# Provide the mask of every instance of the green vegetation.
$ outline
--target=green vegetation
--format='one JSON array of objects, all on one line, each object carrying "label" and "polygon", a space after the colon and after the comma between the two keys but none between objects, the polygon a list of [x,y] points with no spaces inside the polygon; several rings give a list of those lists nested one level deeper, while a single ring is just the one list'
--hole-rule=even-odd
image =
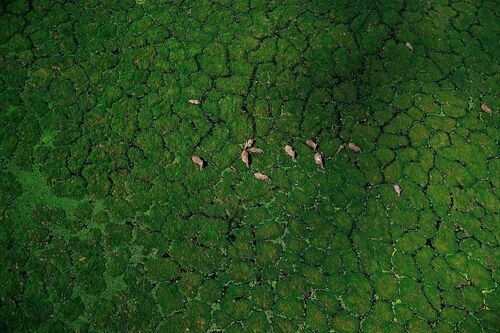
[{"label": "green vegetation", "polygon": [[[500,261],[499,59],[500,15],[498,1],[367,1],[321,0],[305,1],[221,0],[179,1],[147,0],[9,0],[0,2],[0,331],[5,332],[407,332],[497,332],[500,325]],[[250,170],[240,160],[242,145],[251,137],[264,152],[253,156]],[[325,158],[325,170],[316,166],[306,140],[313,139]],[[191,160],[193,154],[207,161],[201,172]],[[338,147],[351,142],[362,148],[361,154]],[[297,151],[297,162],[284,153],[286,143]],[[253,172],[268,174],[270,181],[257,181]],[[491,115],[481,110],[483,103],[492,109]],[[400,185],[400,197],[392,186]]]}]

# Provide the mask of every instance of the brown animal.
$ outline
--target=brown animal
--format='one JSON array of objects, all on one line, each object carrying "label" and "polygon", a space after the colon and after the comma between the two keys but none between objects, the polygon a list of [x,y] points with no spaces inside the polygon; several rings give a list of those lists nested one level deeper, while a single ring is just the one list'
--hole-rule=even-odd
[{"label": "brown animal", "polygon": [[262,153],[263,151],[262,149],[255,147],[250,147],[248,150],[249,152],[253,154],[256,153]]},{"label": "brown animal", "polygon": [[192,100],[188,100],[188,103],[195,105],[199,105],[201,104],[200,100],[196,99],[190,99]]},{"label": "brown animal", "polygon": [[203,159],[200,157],[196,155],[194,155],[192,156],[192,160],[198,167],[199,165],[199,169],[202,170],[204,166],[205,163]]},{"label": "brown animal", "polygon": [[241,158],[243,162],[247,167],[248,169],[250,166],[250,160],[249,153],[245,150],[243,150],[241,154]]},{"label": "brown animal", "polygon": [[310,147],[313,151],[316,151],[317,147],[317,144],[312,140],[307,140],[306,143],[306,145]]},{"label": "brown animal", "polygon": [[400,195],[401,193],[401,188],[398,184],[394,184],[396,185],[393,185],[394,190],[399,198]]},{"label": "brown animal", "polygon": [[488,114],[491,114],[492,112],[492,110],[485,104],[481,104],[481,107],[482,111]]},{"label": "brown animal", "polygon": [[353,143],[349,143],[348,146],[350,150],[356,153],[361,153],[362,151],[360,147]]},{"label": "brown animal", "polygon": [[254,177],[259,180],[266,181],[270,179],[269,176],[266,175],[262,173],[258,172],[256,172],[255,174],[254,172]]},{"label": "brown animal", "polygon": [[285,147],[285,151],[292,159],[294,162],[296,159],[296,152],[290,145],[286,145]]},{"label": "brown animal", "polygon": [[249,139],[245,142],[243,150],[244,149],[246,149],[252,147],[254,143],[254,140],[253,139]]},{"label": "brown animal", "polygon": [[344,150],[345,148],[345,144],[341,144],[338,148],[337,150],[337,154]]},{"label": "brown animal", "polygon": [[324,169],[324,161],[322,153],[319,153],[319,152],[314,155],[314,160],[317,165]]},{"label": "brown animal", "polygon": [[406,44],[405,44],[407,48],[411,51],[413,51],[413,47],[411,43],[410,42],[406,42]]}]

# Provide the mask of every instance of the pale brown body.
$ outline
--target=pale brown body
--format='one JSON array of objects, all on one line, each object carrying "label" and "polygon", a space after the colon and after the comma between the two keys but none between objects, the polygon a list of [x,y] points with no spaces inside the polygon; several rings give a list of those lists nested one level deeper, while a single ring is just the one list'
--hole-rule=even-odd
[{"label": "pale brown body", "polygon": [[406,44],[405,44],[407,48],[411,51],[413,51],[413,47],[411,43],[410,42],[406,42]]},{"label": "pale brown body", "polygon": [[485,104],[481,104],[481,107],[482,111],[488,114],[491,114],[492,112],[492,110]]},{"label": "pale brown body", "polygon": [[324,161],[322,153],[316,153],[314,156],[314,160],[317,165],[324,169]]},{"label": "pale brown body", "polygon": [[296,152],[290,145],[286,145],[285,147],[285,151],[292,159],[293,160],[295,161],[296,159]]},{"label": "pale brown body", "polygon": [[401,188],[398,184],[394,184],[396,185],[393,185],[394,190],[399,198],[400,194],[401,196]]},{"label": "pale brown body", "polygon": [[203,168],[205,163],[203,159],[200,157],[196,155],[193,155],[192,158],[192,160],[199,168],[201,171]]},{"label": "pale brown body", "polygon": [[249,153],[245,150],[243,150],[241,154],[241,159],[243,162],[247,167],[248,169],[250,166],[250,160]]},{"label": "pale brown body", "polygon": [[262,153],[263,151],[262,149],[255,147],[250,147],[248,150],[249,152],[253,154],[256,153]]},{"label": "pale brown body", "polygon": [[246,149],[252,147],[254,143],[254,140],[253,139],[249,139],[245,142],[243,150],[244,149]]},{"label": "pale brown body", "polygon": [[317,144],[312,140],[307,140],[306,143],[306,145],[310,147],[313,151],[316,151],[317,147]]},{"label": "pale brown body", "polygon": [[345,148],[345,144],[341,144],[338,148],[337,150],[337,154],[344,150]]},{"label": "pale brown body", "polygon": [[269,180],[269,176],[266,175],[262,173],[258,172],[254,173],[254,175],[256,179],[264,181]]},{"label": "pale brown body", "polygon": [[200,100],[196,99],[190,99],[192,100],[188,100],[188,103],[195,105],[199,105],[201,104]]},{"label": "pale brown body", "polygon": [[353,143],[349,143],[348,146],[350,150],[356,153],[361,153],[362,151],[360,147]]}]

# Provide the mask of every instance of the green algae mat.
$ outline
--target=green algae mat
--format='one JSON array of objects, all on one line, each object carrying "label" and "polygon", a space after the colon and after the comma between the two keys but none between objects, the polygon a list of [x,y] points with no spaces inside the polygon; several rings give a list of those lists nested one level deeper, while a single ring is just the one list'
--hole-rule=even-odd
[{"label": "green algae mat", "polygon": [[499,157],[500,121],[500,4],[493,0],[377,1],[151,0],[18,0],[0,2],[0,332],[498,332],[500,325],[500,215],[500,163]]}]

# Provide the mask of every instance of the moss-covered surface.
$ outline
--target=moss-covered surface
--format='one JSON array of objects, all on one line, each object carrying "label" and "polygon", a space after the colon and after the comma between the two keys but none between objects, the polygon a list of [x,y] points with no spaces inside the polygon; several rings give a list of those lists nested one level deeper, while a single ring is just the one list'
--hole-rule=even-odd
[{"label": "moss-covered surface", "polygon": [[[497,332],[500,324],[499,260],[500,133],[499,6],[495,0],[374,1],[320,0],[311,1],[217,0],[209,1],[21,0],[0,2],[0,331],[163,332]],[[265,152],[253,156],[250,170],[240,160],[242,145],[250,137]],[[316,165],[306,139],[315,139],[325,159],[324,170]],[[336,149],[349,141],[358,144],[363,153]],[[191,155],[201,156],[207,163],[202,172],[191,162]],[[282,149],[288,143],[298,152],[295,162]],[[254,171],[269,175],[270,181],[257,181]],[[483,102],[492,109],[491,115],[481,110]],[[397,184],[402,191],[399,197],[392,187]]]}]

